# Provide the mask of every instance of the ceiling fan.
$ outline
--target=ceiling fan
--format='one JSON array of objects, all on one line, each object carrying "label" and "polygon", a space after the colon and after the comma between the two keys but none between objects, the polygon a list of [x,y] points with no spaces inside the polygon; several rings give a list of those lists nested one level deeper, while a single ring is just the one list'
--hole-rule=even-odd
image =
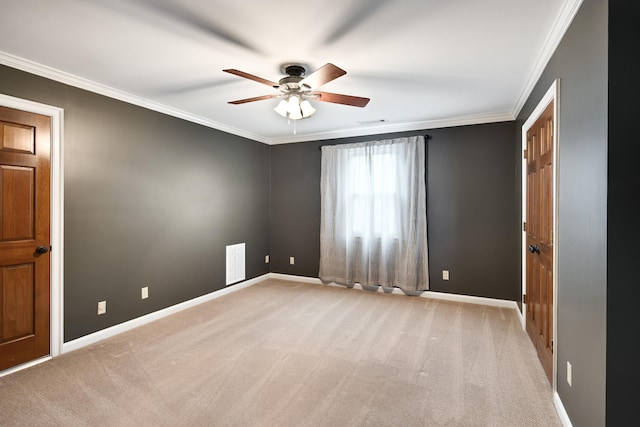
[{"label": "ceiling fan", "polygon": [[277,98],[282,100],[274,110],[287,119],[296,120],[311,116],[316,111],[308,100],[313,100],[359,107],[365,107],[371,99],[362,97],[318,91],[317,88],[346,74],[344,70],[330,63],[327,63],[309,75],[305,77],[306,69],[302,64],[285,64],[281,67],[287,75],[279,80],[278,83],[235,69],[226,69],[222,71],[267,85],[279,90],[280,93],[237,100],[228,102],[235,105],[262,100]]}]

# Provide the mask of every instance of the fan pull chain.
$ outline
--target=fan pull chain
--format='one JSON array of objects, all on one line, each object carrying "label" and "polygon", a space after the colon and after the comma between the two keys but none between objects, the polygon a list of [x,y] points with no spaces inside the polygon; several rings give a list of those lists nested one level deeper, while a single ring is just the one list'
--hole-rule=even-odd
[{"label": "fan pull chain", "polygon": [[[293,120],[293,135],[296,135],[296,124],[297,120]],[[290,119],[288,119],[288,126],[291,127],[292,120]]]}]

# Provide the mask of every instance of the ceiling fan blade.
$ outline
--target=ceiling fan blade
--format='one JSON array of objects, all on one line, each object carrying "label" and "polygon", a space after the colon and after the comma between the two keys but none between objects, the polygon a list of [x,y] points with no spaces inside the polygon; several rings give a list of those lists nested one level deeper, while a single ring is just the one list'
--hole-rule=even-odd
[{"label": "ceiling fan blade", "polygon": [[265,96],[261,96],[243,99],[232,101],[227,102],[231,104],[237,105],[246,103],[251,102],[269,99],[276,97],[280,95],[263,95]]},{"label": "ceiling fan blade", "polygon": [[328,34],[324,41],[327,44],[335,43],[350,33],[351,33],[364,23],[371,22],[375,15],[379,13],[381,8],[387,4],[392,3],[390,0],[369,0],[371,1],[361,2],[353,7],[345,13],[339,14],[345,19],[339,19],[337,24],[333,31]]},{"label": "ceiling fan blade", "polygon": [[371,99],[367,98],[361,97],[325,92],[322,92],[316,91],[311,94],[319,97],[315,100],[326,102],[335,103],[352,106],[361,107],[365,107]]},{"label": "ceiling fan blade", "polygon": [[235,69],[225,69],[222,71],[232,74],[252,80],[275,88],[279,87],[278,83],[273,82],[265,79],[245,72]]},{"label": "ceiling fan blade", "polygon": [[347,72],[329,62],[299,82],[300,86],[306,86],[310,88],[316,88],[346,74]]},{"label": "ceiling fan blade", "polygon": [[240,33],[239,29],[235,31],[231,31],[224,28],[224,20],[220,19],[221,22],[217,23],[206,17],[202,13],[185,5],[181,6],[174,1],[160,1],[155,0],[151,1],[146,1],[146,7],[159,13],[170,19],[192,28],[200,31],[207,35],[212,36],[254,52],[261,53],[256,47],[249,44],[240,36],[235,32]]}]

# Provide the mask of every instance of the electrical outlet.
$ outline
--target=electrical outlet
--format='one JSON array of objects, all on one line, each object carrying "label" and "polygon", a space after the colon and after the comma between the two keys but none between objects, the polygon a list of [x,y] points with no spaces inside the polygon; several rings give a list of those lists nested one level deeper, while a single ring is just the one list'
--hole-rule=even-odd
[{"label": "electrical outlet", "polygon": [[567,363],[567,382],[572,388],[572,366],[568,360]]},{"label": "electrical outlet", "polygon": [[106,312],[106,301],[99,301],[97,307],[97,313],[98,315],[105,314]]},{"label": "electrical outlet", "polygon": [[141,299],[147,299],[149,295],[148,294],[148,287],[144,287],[142,288],[141,289]]},{"label": "electrical outlet", "polygon": [[269,255],[265,255],[265,264],[268,264],[269,262]]},{"label": "electrical outlet", "polygon": [[449,271],[447,270],[443,270],[442,273],[442,279],[446,281],[450,280],[449,279]]},{"label": "electrical outlet", "polygon": [[294,257],[290,257],[290,264],[293,265],[295,264],[295,260]]}]

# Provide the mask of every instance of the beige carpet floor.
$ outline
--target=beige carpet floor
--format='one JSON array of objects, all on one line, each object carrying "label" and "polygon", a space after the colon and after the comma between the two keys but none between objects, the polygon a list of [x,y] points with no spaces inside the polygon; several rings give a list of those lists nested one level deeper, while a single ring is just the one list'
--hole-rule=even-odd
[{"label": "beige carpet floor", "polygon": [[513,310],[326,286],[273,280],[269,280],[24,370],[0,378],[0,426],[10,426],[562,426],[552,404],[552,392],[532,346]]}]

